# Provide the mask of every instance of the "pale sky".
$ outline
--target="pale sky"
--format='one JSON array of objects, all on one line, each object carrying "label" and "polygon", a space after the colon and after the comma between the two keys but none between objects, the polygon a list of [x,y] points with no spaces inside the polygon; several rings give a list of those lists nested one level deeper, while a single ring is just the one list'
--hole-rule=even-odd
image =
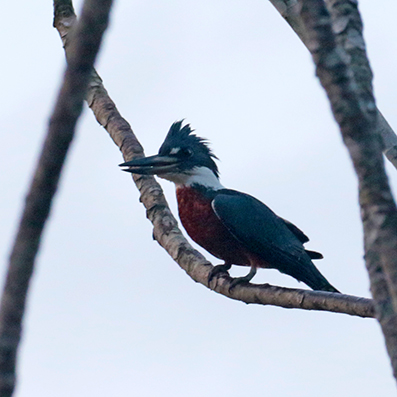
[{"label": "pale sky", "polygon": [[[346,315],[256,306],[230,300],[194,283],[151,237],[151,227],[129,175],[120,171],[121,154],[89,110],[85,109],[69,156],[36,265],[20,349],[16,397],[88,397],[131,396],[159,397],[272,396],[280,397],[395,396],[395,385],[380,328],[375,320],[350,317]],[[324,260],[315,263],[328,280],[343,293],[369,297],[369,283],[364,263],[356,177],[307,50],[268,1],[117,1],[96,68],[120,111],[131,124],[148,155],[156,153],[173,121],[186,118],[199,135],[208,138],[219,161],[222,185],[255,195],[281,216],[297,224],[312,240],[306,247],[324,253]],[[2,89],[0,110],[2,123],[1,148],[0,251],[3,275],[25,195],[45,132],[64,69],[64,54],[57,31],[52,28],[52,1],[6,3],[3,7],[3,33],[0,37]],[[390,124],[396,128],[397,2],[364,0],[360,2],[378,105]],[[254,282],[306,288],[293,279],[274,271],[260,270]],[[176,214],[174,186],[161,180],[170,205]],[[397,186],[396,169],[387,167],[396,194]],[[247,269],[234,269],[232,275],[245,274]],[[75,2],[77,13],[82,3]],[[206,254],[216,265],[220,262]]]}]

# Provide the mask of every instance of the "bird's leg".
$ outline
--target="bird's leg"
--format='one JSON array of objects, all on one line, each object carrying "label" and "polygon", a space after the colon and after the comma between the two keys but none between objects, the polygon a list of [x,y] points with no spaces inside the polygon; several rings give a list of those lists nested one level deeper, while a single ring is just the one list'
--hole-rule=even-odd
[{"label": "bird's leg", "polygon": [[232,265],[228,263],[225,262],[224,264],[214,266],[210,272],[209,271],[208,280],[208,286],[210,286],[210,283],[214,277],[221,273],[226,273],[228,276],[228,269],[229,271]]},{"label": "bird's leg", "polygon": [[245,284],[250,282],[255,275],[256,275],[257,269],[255,266],[252,266],[249,272],[246,276],[234,278],[229,288],[229,292],[236,286],[241,284]]}]

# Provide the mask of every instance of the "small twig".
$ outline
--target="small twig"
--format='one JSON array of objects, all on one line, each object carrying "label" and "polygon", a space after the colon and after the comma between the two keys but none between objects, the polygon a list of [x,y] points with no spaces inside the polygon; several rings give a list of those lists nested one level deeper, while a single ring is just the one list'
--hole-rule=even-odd
[{"label": "small twig", "polygon": [[39,247],[44,226],[50,211],[52,200],[56,192],[64,161],[74,134],[76,122],[81,112],[84,99],[94,61],[97,54],[103,33],[106,28],[112,0],[85,0],[81,20],[76,26],[69,48],[68,65],[61,90],[51,118],[47,135],[26,200],[25,206],[10,257],[7,276],[1,300],[0,313],[0,396],[5,397],[12,395],[15,385],[16,356],[22,329],[22,321],[24,313],[30,279],[33,271],[35,258]]},{"label": "small twig", "polygon": [[[374,317],[373,303],[370,299],[360,298],[346,295],[295,289],[290,289],[266,285],[254,285],[238,286],[229,293],[231,277],[220,277],[217,283],[213,282],[211,286],[215,291],[225,296],[247,303],[251,303],[309,310],[323,310],[365,317]],[[153,235],[159,243],[192,279],[208,287],[207,282],[209,272],[213,267],[204,257],[189,244],[179,229],[176,221],[169,208],[160,186],[153,177],[133,175],[134,180],[141,194],[141,200],[147,211],[147,216],[154,226]],[[123,119],[105,89],[99,76],[95,73],[87,95],[87,101],[99,123],[105,128],[115,143],[120,149],[126,161],[143,156],[143,150],[127,121]],[[63,14],[66,25],[60,17],[55,25],[64,41],[67,37],[67,31],[70,27],[70,21],[75,17],[74,13]]]}]

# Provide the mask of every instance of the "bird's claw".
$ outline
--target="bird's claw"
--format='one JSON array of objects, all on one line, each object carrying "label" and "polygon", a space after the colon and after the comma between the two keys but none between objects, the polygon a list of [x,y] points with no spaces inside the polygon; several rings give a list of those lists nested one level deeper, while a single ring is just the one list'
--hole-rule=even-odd
[{"label": "bird's claw", "polygon": [[232,265],[226,264],[221,264],[223,265],[218,265],[213,267],[209,273],[208,278],[208,286],[210,286],[211,281],[217,276],[222,273],[228,275],[229,275],[228,270],[230,270],[231,266]]}]

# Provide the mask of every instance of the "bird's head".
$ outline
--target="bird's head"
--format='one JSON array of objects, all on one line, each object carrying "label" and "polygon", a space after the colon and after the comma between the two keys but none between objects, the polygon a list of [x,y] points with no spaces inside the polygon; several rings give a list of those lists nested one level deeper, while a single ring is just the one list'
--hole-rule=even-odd
[{"label": "bird's head", "polygon": [[124,171],[137,174],[150,175],[157,175],[160,177],[171,181],[178,185],[188,185],[204,179],[208,180],[202,184],[212,185],[218,185],[219,173],[218,168],[214,160],[217,158],[212,152],[208,145],[206,140],[195,135],[189,124],[182,126],[183,120],[173,123],[157,155],[136,159],[120,164]]}]

